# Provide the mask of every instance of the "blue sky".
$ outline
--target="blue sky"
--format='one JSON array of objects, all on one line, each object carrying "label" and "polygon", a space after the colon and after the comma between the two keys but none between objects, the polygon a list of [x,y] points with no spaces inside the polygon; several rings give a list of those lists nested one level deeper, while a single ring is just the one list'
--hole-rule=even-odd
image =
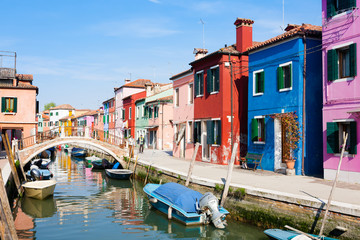
[{"label": "blue sky", "polygon": [[[133,80],[140,78],[150,79],[155,82],[168,83],[171,76],[189,68],[188,63],[194,60],[193,49],[203,46],[203,33],[200,18],[205,22],[205,47],[212,53],[225,45],[235,44],[235,28],[233,24],[238,17],[254,19],[253,41],[263,41],[280,34],[283,21],[282,0],[226,0],[222,1],[210,0],[107,0],[100,1],[92,0],[26,0],[2,0],[1,4],[0,19],[1,23],[0,40],[0,51],[17,51],[17,73],[34,74],[33,84],[39,87],[40,111],[47,102],[54,102],[58,105],[68,103],[79,109],[97,109],[105,100],[114,96],[113,88],[121,86],[126,78]],[[306,23],[321,25],[321,0],[285,0],[285,25],[289,23],[297,24]]]}]

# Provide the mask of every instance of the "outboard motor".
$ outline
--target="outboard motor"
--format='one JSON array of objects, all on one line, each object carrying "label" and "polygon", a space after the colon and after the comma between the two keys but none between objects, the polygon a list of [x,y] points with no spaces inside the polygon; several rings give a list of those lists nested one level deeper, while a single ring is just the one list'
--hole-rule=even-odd
[{"label": "outboard motor", "polygon": [[37,169],[32,169],[31,168],[30,173],[32,180],[41,180],[41,174],[39,170]]},{"label": "outboard motor", "polygon": [[199,201],[199,206],[202,211],[206,212],[211,216],[211,220],[216,228],[221,228],[221,229],[225,228],[226,224],[226,220],[222,220],[226,217],[225,216],[219,212],[218,205],[219,205],[218,200],[211,192],[206,192],[203,196]]}]

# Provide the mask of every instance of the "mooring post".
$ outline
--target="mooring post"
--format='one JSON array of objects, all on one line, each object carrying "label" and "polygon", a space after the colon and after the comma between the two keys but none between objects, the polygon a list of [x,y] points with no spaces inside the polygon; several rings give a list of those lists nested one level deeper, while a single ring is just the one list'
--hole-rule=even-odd
[{"label": "mooring post", "polygon": [[185,185],[187,187],[189,184],[193,169],[195,162],[196,157],[199,147],[200,144],[198,143],[196,143],[194,153],[190,164],[189,167],[187,178]]},{"label": "mooring post", "polygon": [[234,148],[233,146],[232,152],[231,159],[229,164],[227,176],[225,185],[223,193],[221,200],[221,204],[219,205],[223,206],[226,200],[228,194],[229,186],[231,181],[233,169],[235,159],[238,145],[237,141],[235,144],[234,142]]},{"label": "mooring post", "polygon": [[146,177],[144,181],[144,186],[146,184],[148,177],[150,169],[151,169],[152,163],[148,166],[148,169]]}]

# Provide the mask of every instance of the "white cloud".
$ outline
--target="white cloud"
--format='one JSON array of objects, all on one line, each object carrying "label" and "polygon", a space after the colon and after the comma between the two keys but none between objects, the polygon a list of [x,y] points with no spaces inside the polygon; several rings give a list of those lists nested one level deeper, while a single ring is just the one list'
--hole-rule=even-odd
[{"label": "white cloud", "polygon": [[167,26],[168,20],[166,19],[157,19],[151,18],[149,19],[130,19],[121,21],[103,22],[91,27],[91,30],[104,35],[114,37],[126,36],[142,38],[155,38],[167,36],[179,33],[178,31],[171,28]]},{"label": "white cloud", "polygon": [[153,3],[159,4],[161,2],[158,0],[148,0]]}]

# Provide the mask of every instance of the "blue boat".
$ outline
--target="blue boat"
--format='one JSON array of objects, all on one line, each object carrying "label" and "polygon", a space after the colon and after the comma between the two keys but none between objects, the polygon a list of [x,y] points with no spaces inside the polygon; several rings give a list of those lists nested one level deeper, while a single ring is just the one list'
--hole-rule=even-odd
[{"label": "blue boat", "polygon": [[156,184],[147,184],[143,190],[147,195],[152,206],[161,212],[167,215],[169,219],[175,219],[186,225],[197,225],[213,223],[216,228],[225,228],[226,224],[225,216],[230,212],[218,205],[218,199],[210,192],[205,193],[204,195],[198,192],[176,183],[167,183],[162,185]]},{"label": "blue boat", "polygon": [[[297,240],[295,239],[303,240],[307,240],[307,239],[311,240],[312,238],[306,236],[306,235],[293,231],[289,230],[273,229],[268,229],[263,232],[271,239],[282,240]],[[308,234],[316,239],[321,240],[336,240],[338,239],[327,237],[321,237],[317,235],[312,234]]]}]

